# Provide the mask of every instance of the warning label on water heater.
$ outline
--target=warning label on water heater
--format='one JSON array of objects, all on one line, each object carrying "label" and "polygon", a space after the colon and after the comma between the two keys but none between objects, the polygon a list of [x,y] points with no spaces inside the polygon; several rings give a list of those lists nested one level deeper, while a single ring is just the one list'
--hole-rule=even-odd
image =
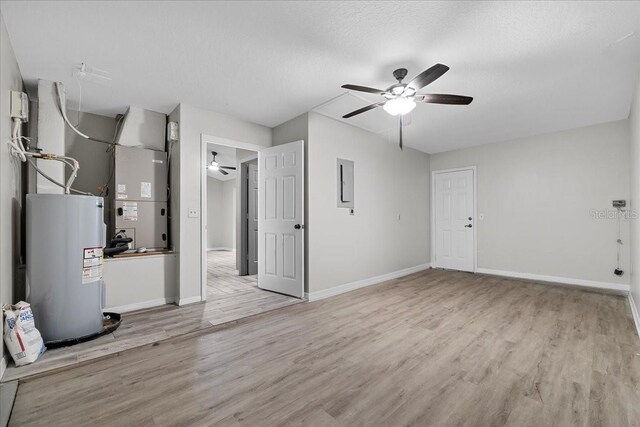
[{"label": "warning label on water heater", "polygon": [[94,247],[92,248],[84,248],[83,253],[83,260],[82,283],[83,284],[91,283],[102,279],[103,263],[103,247]]}]

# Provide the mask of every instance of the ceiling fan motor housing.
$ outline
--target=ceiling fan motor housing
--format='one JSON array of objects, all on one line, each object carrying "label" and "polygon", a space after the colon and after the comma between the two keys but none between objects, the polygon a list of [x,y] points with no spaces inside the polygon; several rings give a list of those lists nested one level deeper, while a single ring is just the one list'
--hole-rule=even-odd
[{"label": "ceiling fan motor housing", "polygon": [[400,82],[405,78],[408,72],[408,70],[404,68],[398,68],[400,69],[396,69],[393,73],[394,78]]}]

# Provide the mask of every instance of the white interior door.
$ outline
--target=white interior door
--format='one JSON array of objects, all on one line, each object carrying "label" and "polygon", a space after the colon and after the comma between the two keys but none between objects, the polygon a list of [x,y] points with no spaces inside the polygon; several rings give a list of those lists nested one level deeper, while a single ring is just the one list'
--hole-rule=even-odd
[{"label": "white interior door", "polygon": [[474,226],[475,204],[475,196],[474,169],[447,172],[435,172],[434,218],[435,254],[435,267],[474,272],[475,259]]},{"label": "white interior door", "polygon": [[259,181],[258,200],[258,284],[260,288],[302,298],[304,294],[304,152],[303,140],[264,149],[258,152],[258,177]]}]

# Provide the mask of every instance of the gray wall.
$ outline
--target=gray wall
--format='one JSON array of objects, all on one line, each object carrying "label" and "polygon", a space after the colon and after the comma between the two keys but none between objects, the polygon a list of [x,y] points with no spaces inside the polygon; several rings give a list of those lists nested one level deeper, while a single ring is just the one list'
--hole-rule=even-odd
[{"label": "gray wall", "polygon": [[[88,140],[81,137],[67,126],[65,126],[65,155],[75,158],[81,165],[73,187],[78,190],[99,195],[98,186],[107,182],[110,172],[112,157],[107,151],[109,145]],[[74,124],[78,123],[77,128],[83,133],[96,138],[111,141],[114,135],[116,122],[114,118],[83,112],[78,117],[78,112],[74,110],[67,110],[69,120]],[[69,177],[70,169],[66,168],[66,177]]]},{"label": "gray wall", "polygon": [[[64,143],[65,155],[75,158],[81,165],[73,185],[74,189],[96,195],[100,194],[99,186],[108,182],[113,165],[112,152],[106,152],[110,145],[89,140],[81,137],[67,126],[65,124],[65,138]],[[116,124],[115,118],[83,112],[78,115],[78,111],[68,109],[67,114],[70,121],[74,124],[78,123],[77,129],[89,136],[109,141],[113,140]],[[105,197],[104,221],[107,225],[107,241],[112,237],[113,231],[109,219],[113,208],[110,197]],[[65,180],[69,177],[71,170],[68,166],[65,170]],[[114,192],[113,182],[109,191]]]},{"label": "gray wall", "polygon": [[637,312],[640,312],[640,209],[640,75],[639,75],[629,119],[631,138],[630,136],[631,147],[630,151],[631,185],[631,208],[633,213],[631,223],[631,260],[632,264],[631,273],[631,291],[636,307]]},{"label": "gray wall", "polygon": [[201,296],[201,273],[206,267],[202,261],[203,255],[201,249],[201,218],[188,218],[189,207],[201,210],[201,176],[206,160],[201,157],[201,135],[205,134],[263,146],[271,146],[271,129],[267,127],[222,114],[197,108],[182,103],[179,107],[180,141],[174,146],[179,155],[172,157],[172,168],[179,162],[178,170],[172,173],[170,179],[173,200],[171,226],[175,227],[178,222],[177,233],[172,233],[176,238],[173,242],[178,253],[178,298],[181,303],[192,302]]},{"label": "gray wall", "polygon": [[236,180],[221,181],[212,177],[207,177],[207,249],[220,249],[233,250],[235,246],[236,209],[235,208],[236,200],[235,196]]},{"label": "gray wall", "polygon": [[[0,148],[1,152],[0,157],[0,304],[14,303],[14,288],[18,282],[18,266],[20,262],[20,237],[22,208],[21,193],[21,163],[10,156],[8,147],[6,142],[11,136],[12,123],[10,115],[10,91],[23,91],[22,78],[4,22],[0,14]],[[4,345],[0,345],[0,362],[4,367]]]},{"label": "gray wall", "polygon": [[[427,154],[408,148],[401,151],[396,144],[387,142],[383,137],[315,113],[309,113],[308,137],[308,221],[307,234],[309,241],[308,252],[308,292],[315,292],[429,263],[429,191],[430,185],[429,158]],[[348,209],[337,207],[336,158],[354,160],[355,215],[350,215]]]},{"label": "gray wall", "polygon": [[[617,278],[613,273],[616,257],[617,226],[615,219],[593,219],[591,210],[612,210],[612,199],[629,199],[629,128],[626,120],[506,142],[435,154],[431,156],[431,171],[477,165],[478,213],[484,215],[484,220],[478,220],[478,267],[509,272],[526,273],[613,283],[629,283],[629,274]],[[629,271],[629,244],[623,245],[622,268]],[[623,221],[623,241],[629,243],[628,221]]]},{"label": "gray wall", "polygon": [[291,142],[302,140],[306,142],[308,140],[309,130],[309,118],[308,112],[299,116],[273,128],[272,131],[273,145],[279,145]]},{"label": "gray wall", "polygon": [[120,313],[151,307],[174,302],[176,289],[175,282],[176,254],[164,254],[160,255],[150,255],[137,257],[111,258],[105,259],[103,276],[106,286],[106,309]]}]

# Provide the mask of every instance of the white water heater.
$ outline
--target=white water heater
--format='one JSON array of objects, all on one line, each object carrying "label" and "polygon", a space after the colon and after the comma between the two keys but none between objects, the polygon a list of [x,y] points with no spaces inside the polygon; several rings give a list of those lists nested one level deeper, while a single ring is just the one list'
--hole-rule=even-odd
[{"label": "white water heater", "polygon": [[102,279],[103,257],[106,235],[102,197],[59,194],[27,194],[26,199],[27,291],[27,299],[31,304],[36,324],[46,343],[87,337],[103,331],[103,315],[104,285]]}]

